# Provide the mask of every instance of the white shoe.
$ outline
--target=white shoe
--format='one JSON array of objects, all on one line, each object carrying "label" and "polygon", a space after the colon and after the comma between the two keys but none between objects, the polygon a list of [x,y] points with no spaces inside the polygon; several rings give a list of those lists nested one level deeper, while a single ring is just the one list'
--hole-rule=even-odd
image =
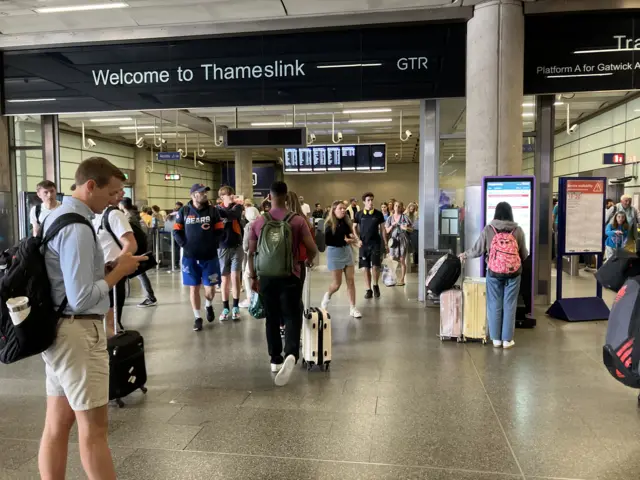
[{"label": "white shoe", "polygon": [[274,382],[276,386],[285,386],[289,381],[292,373],[296,364],[296,360],[294,355],[288,355],[285,359],[280,370],[276,375]]},{"label": "white shoe", "polygon": [[270,365],[271,367],[271,372],[273,373],[277,373],[281,371],[283,365],[282,363],[278,364],[271,363]]},{"label": "white shoe", "polygon": [[362,318],[362,314],[361,313],[355,306],[351,306],[350,309],[350,316],[354,317],[355,318]]},{"label": "white shoe", "polygon": [[496,348],[501,348],[503,344],[501,340],[493,340],[493,346]]},{"label": "white shoe", "polygon": [[503,343],[503,347],[504,349],[508,349],[512,348],[515,344],[515,341],[511,340],[513,341],[504,341]]},{"label": "white shoe", "polygon": [[328,308],[331,298],[331,297],[328,292],[325,294],[321,303],[321,307],[324,311],[325,310]]}]

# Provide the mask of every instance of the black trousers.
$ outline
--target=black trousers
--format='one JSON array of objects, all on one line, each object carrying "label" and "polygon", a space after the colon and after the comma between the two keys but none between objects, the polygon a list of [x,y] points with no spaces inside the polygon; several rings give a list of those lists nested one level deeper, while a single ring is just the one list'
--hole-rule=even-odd
[{"label": "black trousers", "polygon": [[302,325],[302,304],[301,300],[302,290],[302,283],[298,277],[293,276],[286,278],[260,277],[260,291],[266,314],[266,334],[269,354],[273,363],[283,363],[283,349],[280,328],[281,323],[286,326],[285,335],[284,356],[293,355],[298,359],[300,348],[300,337]]},{"label": "black trousers", "polygon": [[146,273],[146,271],[137,277],[139,280],[142,288],[144,292],[146,298],[152,300],[156,300],[155,294],[150,281]]},{"label": "black trousers", "polygon": [[[124,330],[122,323],[122,313],[126,298],[126,286],[127,278],[125,277],[118,282],[115,287],[117,304],[115,307],[115,312],[117,315],[117,319],[120,329]],[[110,307],[114,309],[113,292],[113,288],[109,293],[110,303]]]}]

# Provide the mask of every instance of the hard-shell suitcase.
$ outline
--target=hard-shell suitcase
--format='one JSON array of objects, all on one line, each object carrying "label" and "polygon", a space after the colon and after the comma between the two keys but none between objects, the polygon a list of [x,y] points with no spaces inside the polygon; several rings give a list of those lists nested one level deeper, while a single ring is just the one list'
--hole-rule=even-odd
[{"label": "hard-shell suitcase", "polygon": [[463,300],[463,294],[461,290],[457,289],[454,289],[443,292],[440,296],[440,340],[453,339],[462,340]]},{"label": "hard-shell suitcase", "polygon": [[304,287],[304,308],[302,330],[302,365],[310,371],[315,364],[322,370],[328,371],[332,356],[331,317],[325,309],[310,307],[310,270],[307,269],[306,279]]},{"label": "hard-shell suitcase", "polygon": [[[107,340],[107,348],[109,355],[109,400],[115,400],[121,409],[124,405],[122,398],[139,389],[144,393],[148,392],[145,386],[147,380],[147,376],[144,349],[144,340],[138,331],[129,330],[119,332]],[[118,319],[117,314],[117,307],[114,307],[114,332],[117,332]],[[117,297],[116,288],[113,287],[114,305],[117,305]]]},{"label": "hard-shell suitcase", "polygon": [[480,340],[485,344],[487,339],[487,315],[486,311],[487,307],[486,298],[486,278],[465,278],[463,285],[463,340]]}]

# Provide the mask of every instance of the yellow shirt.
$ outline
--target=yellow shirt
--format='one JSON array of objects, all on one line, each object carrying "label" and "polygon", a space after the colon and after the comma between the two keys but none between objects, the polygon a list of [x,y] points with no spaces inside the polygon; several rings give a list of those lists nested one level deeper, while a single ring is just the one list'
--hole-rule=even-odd
[{"label": "yellow shirt", "polygon": [[144,221],[147,226],[147,227],[151,227],[152,220],[152,216],[142,212],[140,215],[142,220]]}]

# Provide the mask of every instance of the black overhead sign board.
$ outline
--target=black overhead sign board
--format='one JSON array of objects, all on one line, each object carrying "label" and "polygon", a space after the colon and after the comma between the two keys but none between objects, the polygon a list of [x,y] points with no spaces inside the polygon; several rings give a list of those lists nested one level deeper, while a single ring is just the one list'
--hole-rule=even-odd
[{"label": "black overhead sign board", "polygon": [[118,110],[309,103],[447,97],[464,97],[465,80],[466,23],[436,24],[359,28],[328,31],[312,31],[237,37],[226,37],[112,45],[102,45],[8,52],[4,52],[5,99],[4,114],[51,113]]},{"label": "black overhead sign board", "polygon": [[627,90],[640,88],[640,12],[636,11],[617,12],[575,13],[555,15],[527,16],[525,20],[525,57],[524,88],[525,94],[576,92],[608,90]]}]

